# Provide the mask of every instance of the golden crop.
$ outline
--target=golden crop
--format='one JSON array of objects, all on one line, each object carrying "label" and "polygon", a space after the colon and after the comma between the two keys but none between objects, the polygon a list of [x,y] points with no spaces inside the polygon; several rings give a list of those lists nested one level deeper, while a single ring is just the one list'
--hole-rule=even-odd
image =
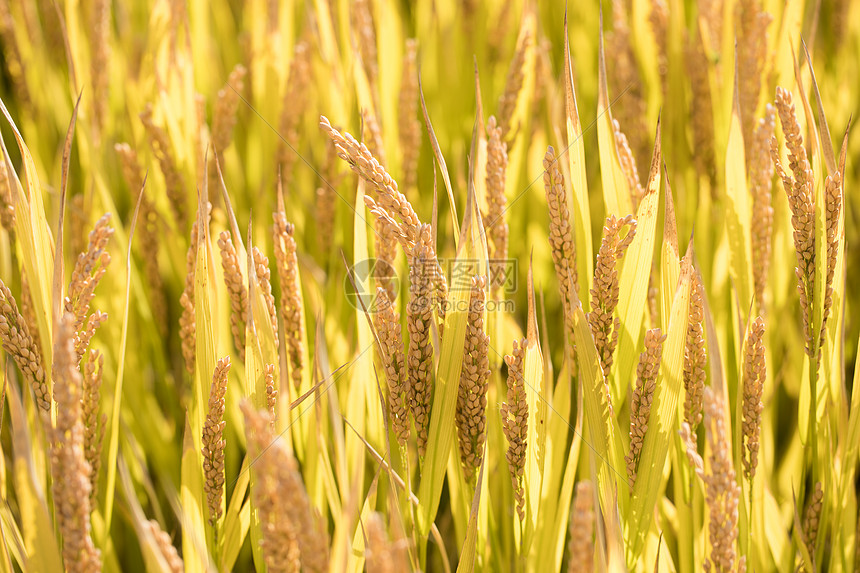
[{"label": "golden crop", "polygon": [[857,470],[860,447],[860,324],[858,320],[857,144],[848,127],[859,103],[860,3],[766,0],[622,0],[563,4],[522,0],[351,0],[145,0],[140,2],[0,0],[0,335],[5,381],[0,399],[0,572],[11,571],[622,571],[854,571],[860,569]]}]

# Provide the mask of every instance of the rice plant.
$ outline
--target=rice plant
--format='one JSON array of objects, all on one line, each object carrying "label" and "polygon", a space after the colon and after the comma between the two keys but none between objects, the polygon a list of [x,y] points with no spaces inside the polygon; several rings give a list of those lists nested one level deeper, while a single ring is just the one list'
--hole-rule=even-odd
[{"label": "rice plant", "polygon": [[620,0],[563,5],[522,0],[313,1],[145,0],[140,2],[0,0],[0,339],[4,381],[0,397],[0,571],[19,571],[797,571],[860,571],[857,471],[860,435],[858,268],[857,138],[850,137],[851,117],[859,108],[860,3],[764,0]]}]

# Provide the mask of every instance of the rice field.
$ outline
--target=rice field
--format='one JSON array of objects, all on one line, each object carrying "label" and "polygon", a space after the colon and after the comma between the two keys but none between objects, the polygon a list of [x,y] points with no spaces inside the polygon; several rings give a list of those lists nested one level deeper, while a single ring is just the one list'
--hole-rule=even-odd
[{"label": "rice field", "polygon": [[574,3],[454,0],[208,0],[0,0],[0,366],[0,572],[421,571],[601,572],[860,571],[857,470],[860,447],[860,306],[858,147],[850,123],[860,110],[860,5],[846,0],[622,0]]}]

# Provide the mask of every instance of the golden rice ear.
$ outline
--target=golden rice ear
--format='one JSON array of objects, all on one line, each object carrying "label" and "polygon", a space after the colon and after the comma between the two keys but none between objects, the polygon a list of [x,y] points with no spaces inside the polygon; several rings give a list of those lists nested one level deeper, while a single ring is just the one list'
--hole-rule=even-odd
[{"label": "golden rice ear", "polygon": [[696,443],[696,431],[702,420],[703,402],[703,395],[706,376],[707,353],[704,337],[704,323],[703,288],[698,273],[694,273],[691,282],[687,329],[684,350],[684,360],[683,375],[685,395],[684,402],[684,421],[689,427],[692,442]]},{"label": "golden rice ear", "polygon": [[741,435],[742,447],[742,463],[746,477],[751,480],[755,475],[758,464],[759,444],[761,428],[761,418],[763,409],[762,398],[763,388],[766,377],[766,370],[764,340],[765,326],[762,318],[757,316],[748,327],[744,343],[742,388],[743,395],[742,406],[742,431]]},{"label": "golden rice ear", "polygon": [[766,303],[765,299],[770,266],[774,211],[772,204],[771,190],[774,171],[774,165],[770,158],[769,145],[775,129],[775,108],[767,103],[764,116],[758,121],[748,155],[750,192],[753,198],[751,221],[751,245],[754,291],[757,307],[760,313],[765,311]]},{"label": "golden rice ear", "polygon": [[229,357],[220,358],[213,373],[208,402],[208,410],[202,433],[202,448],[204,480],[204,488],[207,498],[210,524],[214,525],[223,515],[224,507],[223,503],[225,480],[224,453],[226,444],[223,435],[225,425],[224,416],[226,404],[225,400],[228,376],[231,365]]},{"label": "golden rice ear", "polygon": [[517,41],[517,47],[509,68],[505,84],[505,89],[499,99],[497,116],[502,139],[506,141],[513,126],[512,122],[523,83],[526,59],[533,43],[533,31],[530,25],[534,18],[524,16]]},{"label": "golden rice ear", "polygon": [[281,302],[280,306],[289,371],[295,391],[300,391],[305,373],[305,327],[302,288],[299,272],[295,234],[295,226],[287,222],[283,200],[282,187],[279,186],[278,209],[273,215],[274,220],[273,237],[276,265],[281,288]]},{"label": "golden rice ear", "polygon": [[[199,232],[198,220],[195,220],[192,225],[189,245],[186,256],[186,271],[184,288],[180,300],[183,311],[180,320],[180,336],[182,343],[182,351],[186,370],[189,374],[193,374],[194,370],[196,346],[195,290],[195,276],[196,262],[198,258]],[[203,216],[208,223],[212,204],[206,203],[206,212]]]},{"label": "golden rice ear", "polygon": [[564,178],[553,149],[550,145],[547,150],[543,162],[544,170],[543,179],[549,214],[549,241],[565,318],[565,323],[572,341],[572,317],[569,307],[571,297],[570,290],[579,291],[578,273],[576,258],[576,247],[573,241],[572,232],[567,204]]},{"label": "golden rice ear", "polygon": [[419,456],[423,457],[426,451],[433,393],[433,349],[430,340],[433,308],[432,269],[430,261],[432,253],[430,226],[425,224],[420,227],[410,266],[410,286],[406,321],[409,338],[408,352],[406,358],[410,407],[415,424]]},{"label": "golden rice ear", "polygon": [[631,401],[630,426],[630,447],[626,459],[628,477],[631,489],[635,486],[639,463],[650,421],[650,415],[656,387],[662,353],[662,346],[667,337],[658,329],[646,331],[644,344],[646,349],[640,356],[636,378],[636,384]]},{"label": "golden rice ear", "polygon": [[595,495],[592,483],[587,479],[576,484],[576,493],[571,511],[569,531],[570,538],[569,545],[569,554],[568,573],[591,573],[594,569],[594,554],[595,544],[594,535],[596,511],[594,504]]},{"label": "golden rice ear", "polygon": [[166,131],[160,126],[155,123],[152,103],[148,104],[139,116],[149,140],[152,151],[158,162],[164,178],[167,194],[178,232],[183,233],[187,227],[189,217],[188,196],[185,191],[186,187],[183,175],[179,167],[174,148]]},{"label": "golden rice ear", "polygon": [[52,400],[46,378],[45,368],[43,363],[41,350],[31,336],[27,322],[18,310],[17,304],[8,287],[0,279],[0,338],[4,350],[17,364],[25,379],[31,385],[36,397],[36,402],[45,413],[50,412]]},{"label": "golden rice ear", "polygon": [[418,117],[418,66],[417,62],[418,48],[418,41],[414,38],[408,38],[405,43],[405,51],[402,67],[401,83],[398,101],[398,119],[401,162],[404,188],[409,192],[416,187],[419,152],[421,145],[421,126]]},{"label": "golden rice ear", "polygon": [[501,412],[504,434],[509,444],[506,456],[514,493],[517,513],[521,522],[525,519],[525,491],[523,481],[523,476],[527,460],[528,408],[523,372],[524,352],[529,343],[528,339],[523,338],[519,341],[514,341],[512,355],[505,355],[505,361],[508,367],[507,388],[507,399],[501,406]]},{"label": "golden rice ear", "polygon": [[484,276],[474,276],[472,280],[467,328],[463,362],[459,384],[456,419],[461,462],[467,482],[473,483],[476,473],[483,463],[484,447],[486,436],[486,408],[490,371],[488,354],[489,350],[489,337],[484,330],[484,324],[486,280]]},{"label": "golden rice ear", "polygon": [[245,318],[248,312],[248,296],[245,278],[242,273],[240,262],[230,232],[225,230],[221,232],[217,243],[219,248],[224,279],[230,301],[230,321],[234,344],[239,354],[240,359],[244,362],[245,358]]},{"label": "golden rice ear", "polygon": [[[489,256],[490,260],[503,261],[508,257],[508,226],[505,218],[506,204],[505,190],[508,159],[506,142],[502,138],[502,131],[494,116],[490,116],[487,125],[487,142],[486,193],[488,208],[485,220],[490,249]],[[494,286],[499,288],[498,280],[494,280]]]},{"label": "golden rice ear", "polygon": [[[635,236],[637,221],[630,215],[621,219],[611,215],[606,218],[602,242],[597,257],[593,285],[591,291],[592,309],[587,316],[599,355],[604,377],[608,379],[614,358],[614,353],[618,343],[620,324],[619,318],[614,314],[619,301],[619,276],[617,265]],[[622,231],[626,228],[626,234],[621,236]]]},{"label": "golden rice ear", "polygon": [[[814,178],[808,159],[791,93],[783,88],[777,87],[776,105],[785,138],[791,174],[787,173],[782,166],[775,137],[771,141],[771,155],[776,171],[783,183],[792,215],[793,234],[797,265],[798,289],[802,314],[803,332],[807,354],[812,358],[813,348],[812,304],[814,296],[815,264],[815,219],[807,214],[814,213]],[[816,345],[818,337],[814,336]]]}]

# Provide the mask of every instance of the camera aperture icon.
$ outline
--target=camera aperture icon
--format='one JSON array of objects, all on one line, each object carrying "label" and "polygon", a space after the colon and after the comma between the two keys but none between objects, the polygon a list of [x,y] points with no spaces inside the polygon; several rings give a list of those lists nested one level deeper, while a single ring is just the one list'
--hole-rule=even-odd
[{"label": "camera aperture icon", "polygon": [[[382,259],[369,258],[357,262],[350,267],[347,275],[344,279],[344,289],[349,304],[358,309],[363,309],[370,313],[375,314],[384,308],[387,303],[395,301],[400,289],[400,281],[395,269],[390,263]],[[377,286],[381,286],[387,290],[391,301],[381,300],[376,291]]]}]

